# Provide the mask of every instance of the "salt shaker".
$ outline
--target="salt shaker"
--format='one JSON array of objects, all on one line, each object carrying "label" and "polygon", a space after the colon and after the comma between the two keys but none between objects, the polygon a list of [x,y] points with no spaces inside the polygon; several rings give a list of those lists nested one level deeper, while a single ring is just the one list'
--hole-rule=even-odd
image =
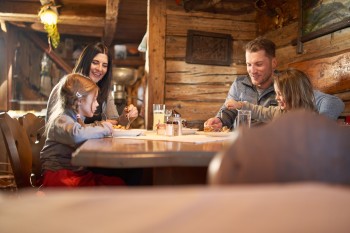
[{"label": "salt shaker", "polygon": [[173,122],[174,136],[181,136],[182,134],[182,123],[180,114],[174,114],[173,117]]},{"label": "salt shaker", "polygon": [[174,136],[174,131],[172,119],[170,117],[167,119],[166,126],[165,135],[168,136]]}]

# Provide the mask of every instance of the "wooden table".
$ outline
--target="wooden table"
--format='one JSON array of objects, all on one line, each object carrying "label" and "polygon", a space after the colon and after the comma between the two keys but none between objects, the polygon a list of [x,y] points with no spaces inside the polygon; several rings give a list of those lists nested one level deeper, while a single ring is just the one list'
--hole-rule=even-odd
[{"label": "wooden table", "polygon": [[254,232],[265,233],[350,233],[350,189],[346,187],[307,183],[293,184],[237,185],[217,187],[200,186],[196,187],[163,187],[78,189],[45,191],[46,196],[42,197],[35,196],[33,192],[21,193],[20,198],[6,197],[0,194],[0,220],[1,232],[20,232],[33,233],[48,232],[52,233],[75,232],[94,233],[98,232],[109,233],[121,232],[168,233],[191,233],[195,232],[208,233],[216,232],[225,233],[250,233]]},{"label": "wooden table", "polygon": [[[192,142],[183,142],[156,140],[125,138],[114,138],[92,139],[87,141],[73,154],[72,163],[79,166],[113,168],[151,168],[153,184],[201,184],[206,183],[207,168],[211,160],[216,153],[222,150],[229,144],[229,140],[197,144]],[[199,137],[204,135],[194,135],[191,137]]]}]

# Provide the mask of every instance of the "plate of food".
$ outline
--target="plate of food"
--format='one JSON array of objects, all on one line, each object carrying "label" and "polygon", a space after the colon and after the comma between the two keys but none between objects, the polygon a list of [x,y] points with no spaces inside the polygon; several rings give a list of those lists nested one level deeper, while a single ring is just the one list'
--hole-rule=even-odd
[{"label": "plate of food", "polygon": [[144,134],[146,130],[144,129],[129,129],[113,127],[113,137],[132,136],[130,137],[133,137],[143,135],[145,135]]},{"label": "plate of food", "polygon": [[182,134],[185,135],[195,134],[199,129],[197,128],[182,128]]},{"label": "plate of food", "polygon": [[214,137],[227,137],[231,135],[231,133],[229,132],[211,132],[201,131],[197,131],[196,134],[204,135]]},{"label": "plate of food", "polygon": [[230,132],[229,127],[228,129],[225,125],[223,128],[219,129],[215,129],[211,127],[206,127],[205,126],[204,131],[199,131],[195,133],[200,134],[215,137],[226,137],[231,135]]}]

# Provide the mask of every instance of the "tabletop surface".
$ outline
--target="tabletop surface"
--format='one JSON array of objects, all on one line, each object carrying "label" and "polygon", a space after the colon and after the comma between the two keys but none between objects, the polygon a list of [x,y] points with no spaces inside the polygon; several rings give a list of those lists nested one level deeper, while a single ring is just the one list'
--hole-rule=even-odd
[{"label": "tabletop surface", "polygon": [[[153,140],[155,137],[132,138],[120,138],[116,137],[99,139],[92,139],[85,142],[73,155],[72,161],[73,165],[117,168],[144,167],[181,166],[208,166],[210,161],[216,153],[224,149],[230,143],[230,139],[200,143],[188,142],[185,136],[183,141],[169,141],[169,138],[163,138],[166,140]],[[187,135],[188,139],[195,141],[194,139],[202,140],[204,135]],[[177,137],[172,140],[178,140]]]},{"label": "tabletop surface", "polygon": [[331,232],[344,233],[350,232],[350,189],[346,187],[309,183],[280,184],[240,185],[209,187],[193,187],[141,188],[91,189],[61,190],[45,191],[45,197],[38,197],[32,192],[22,194],[21,198],[6,198],[0,194],[0,224],[2,232],[31,232],[49,232],[53,233],[70,232],[112,232],[197,232],[282,233],[327,233]]}]

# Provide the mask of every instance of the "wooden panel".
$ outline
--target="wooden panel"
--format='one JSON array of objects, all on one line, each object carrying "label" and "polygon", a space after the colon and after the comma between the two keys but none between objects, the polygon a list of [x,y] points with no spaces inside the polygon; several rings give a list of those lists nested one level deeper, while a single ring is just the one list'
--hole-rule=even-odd
[{"label": "wooden panel", "polygon": [[[187,12],[185,11],[182,5],[178,5],[173,1],[167,1],[167,15],[173,15],[186,16],[204,18],[212,18],[225,19],[243,21],[255,21],[256,17],[256,11],[251,9],[249,12],[245,11],[241,11],[242,8],[247,7],[252,7],[251,3],[249,3],[241,1],[238,3],[226,3],[231,5],[229,7],[227,4],[226,8],[230,8],[231,12],[231,13],[222,14],[217,12],[218,13],[200,12],[199,11]],[[219,3],[223,5],[223,2]]]},{"label": "wooden panel", "polygon": [[185,120],[190,124],[188,125],[198,124],[202,124],[208,119],[215,116],[217,112],[218,112],[224,101],[224,99],[222,100],[210,102],[200,102],[190,101],[170,100],[166,100],[165,104],[166,104],[167,107],[176,109],[181,115],[183,119],[187,119]]},{"label": "wooden panel", "polygon": [[[172,58],[184,58],[186,55],[186,46],[187,38],[182,36],[167,36],[166,41],[166,57],[167,59]],[[232,63],[242,64],[245,63],[245,52],[244,45],[247,41],[236,40],[233,37],[233,41],[232,45],[233,49],[232,58]]]},{"label": "wooden panel", "polygon": [[350,90],[349,92],[345,92],[336,94],[334,95],[336,96],[343,100],[344,101],[350,101]]},{"label": "wooden panel", "polygon": [[277,29],[269,32],[263,36],[273,41],[276,45],[278,47],[286,46],[291,45],[292,40],[296,39],[298,34],[298,22],[297,22],[290,24],[282,28]]},{"label": "wooden panel", "polygon": [[233,20],[210,18],[187,17],[185,16],[181,17],[172,15],[168,15],[167,20],[167,35],[174,35],[185,36],[187,35],[187,31],[191,29],[209,32],[224,33],[230,33],[234,39],[243,40],[250,40],[256,37],[256,33],[255,29],[257,24],[253,22],[231,21]]},{"label": "wooden panel", "polygon": [[183,61],[167,61],[166,64],[166,72],[169,73],[176,72],[187,73],[191,72],[191,73],[199,75],[212,74],[246,74],[246,67],[245,65],[223,66],[212,66],[202,65],[190,64],[186,63]]},{"label": "wooden panel", "polygon": [[342,114],[343,115],[350,115],[350,101],[344,102],[345,104],[345,108]]},{"label": "wooden panel", "polygon": [[[346,52],[350,50],[350,39],[349,41],[350,33],[350,28],[348,28],[313,40],[302,44],[304,49],[303,54],[296,54],[296,47],[291,45],[277,49],[276,55],[280,64],[279,67],[287,67],[289,63],[296,62],[318,58],[325,57]],[[283,34],[283,31],[280,32]],[[291,40],[295,38],[291,38]]]},{"label": "wooden panel", "polygon": [[350,90],[350,72],[349,74],[350,66],[350,52],[348,52],[340,55],[324,58],[294,63],[291,63],[290,66],[302,70],[308,74],[314,87],[323,91],[327,93],[336,93]]},{"label": "wooden panel", "polygon": [[150,14],[148,25],[148,40],[153,42],[148,44],[147,53],[147,60],[146,64],[149,64],[149,67],[146,67],[146,73],[148,70],[148,80],[147,84],[148,94],[146,97],[145,102],[149,105],[146,105],[146,128],[151,129],[153,120],[153,116],[151,107],[153,103],[164,103],[165,67],[165,60],[163,59],[165,55],[165,0],[149,0],[149,16]]},{"label": "wooden panel", "polygon": [[[3,101],[0,101],[0,111],[7,111],[7,100],[7,93],[8,89],[7,84],[7,60],[6,56],[0,56],[0,99]],[[6,34],[3,34],[1,30],[0,32],[0,54],[6,54],[7,52],[7,48],[5,40],[3,37],[4,36],[5,38]],[[1,159],[0,157],[0,161],[2,161]],[[0,156],[1,158],[1,154]]]},{"label": "wooden panel", "polygon": [[166,99],[179,100],[186,100],[202,102],[207,102],[223,100],[226,98],[227,93],[229,89],[229,85],[227,86],[219,84],[220,85],[204,85],[200,84],[194,85],[170,84],[167,84],[165,90],[165,95]]},{"label": "wooden panel", "polygon": [[214,74],[197,75],[180,73],[179,73],[172,73],[166,75],[166,84],[175,84],[179,83],[192,85],[190,84],[214,84],[230,86],[232,83],[237,77],[237,75]]}]

